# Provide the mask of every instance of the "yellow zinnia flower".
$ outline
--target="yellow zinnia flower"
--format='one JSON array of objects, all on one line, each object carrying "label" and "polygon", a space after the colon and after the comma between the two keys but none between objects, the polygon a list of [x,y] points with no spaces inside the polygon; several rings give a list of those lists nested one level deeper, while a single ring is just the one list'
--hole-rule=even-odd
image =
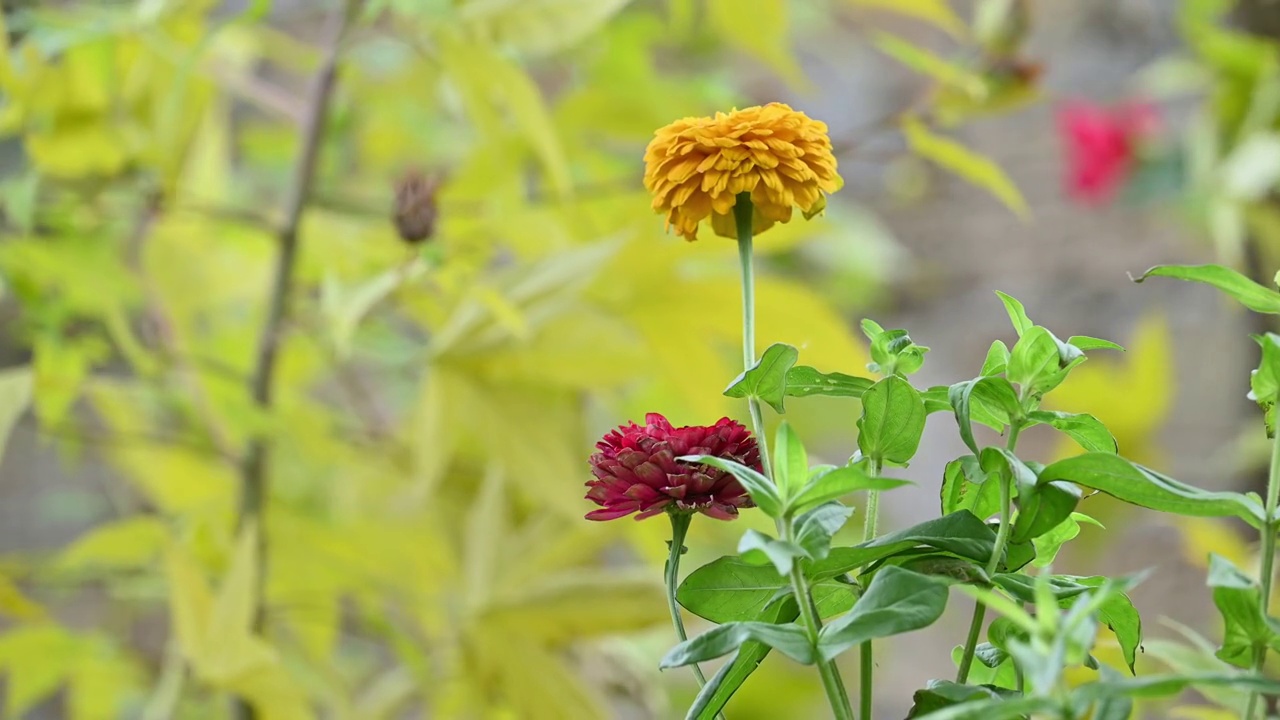
[{"label": "yellow zinnia flower", "polygon": [[653,195],[653,209],[667,214],[666,228],[674,227],[686,240],[696,240],[699,223],[710,215],[714,231],[723,237],[736,237],[733,210],[738,193],[749,193],[754,206],[753,226],[756,234],[779,222],[789,222],[794,207],[799,207],[807,219],[825,209],[825,194],[837,191],[844,184],[837,171],[826,124],[812,119],[780,102],[702,118],[686,117],[658,130],[646,150],[644,185]]}]

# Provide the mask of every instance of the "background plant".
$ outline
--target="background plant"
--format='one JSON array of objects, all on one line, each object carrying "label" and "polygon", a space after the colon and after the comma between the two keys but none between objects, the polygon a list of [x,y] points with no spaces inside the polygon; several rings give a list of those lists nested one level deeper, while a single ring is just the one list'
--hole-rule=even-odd
[{"label": "background plant", "polygon": [[[42,476],[44,501],[11,502],[5,511],[58,529],[46,543],[4,545],[1,656],[9,714],[222,716],[239,696],[278,716],[318,711],[372,718],[429,706],[442,715],[538,709],[549,717],[598,716],[609,702],[665,708],[661,690],[693,694],[674,674],[654,675],[655,643],[600,638],[665,624],[658,573],[664,529],[582,527],[576,488],[585,470],[579,459],[598,430],[660,404],[679,422],[706,422],[740,405],[713,392],[738,369],[737,281],[728,244],[666,249],[638,186],[637,156],[653,128],[674,118],[824,85],[822,74],[806,78],[800,53],[810,32],[848,22],[861,47],[876,47],[941,90],[895,105],[883,126],[848,129],[844,152],[886,176],[897,197],[922,199],[920,165],[898,158],[905,137],[920,159],[954,169],[1016,207],[1033,206],[994,163],[973,152],[957,122],[984,121],[1027,108],[1041,81],[998,60],[1035,58],[1017,42],[1027,26],[973,20],[941,3],[832,3],[730,2],[369,2],[352,19],[336,58],[337,73],[300,222],[294,290],[282,330],[271,411],[259,408],[251,383],[310,103],[339,4],[298,8],[285,3],[6,3],[0,69],[4,222],[0,253],[5,344],[4,418],[18,425],[4,485],[20,485],[32,435],[85,478],[104,464],[112,470],[101,486],[68,486]],[[800,346],[812,367],[859,369],[868,355],[840,311],[890,300],[879,280],[891,276],[882,230],[852,203],[866,184],[847,190],[824,221],[776,229],[759,251],[760,337]],[[395,238],[392,185],[410,164],[449,171],[439,188],[433,240],[411,253]],[[249,444],[267,438],[273,447],[263,525],[267,562],[252,560],[252,536],[238,534],[242,462]],[[802,705],[819,685],[771,658],[745,688],[737,715],[777,716],[768,699]],[[857,405],[816,400],[791,412],[797,430],[848,426]],[[706,528],[700,547],[729,551],[742,530]],[[203,637],[236,637],[233,657],[213,657],[200,646]],[[265,586],[265,632],[251,629],[255,578]],[[1107,379],[1158,361],[1131,353]],[[651,565],[642,569],[599,557],[604,546]],[[1154,418],[1124,426],[1150,444]],[[591,611],[610,602],[625,618],[606,623]],[[1081,410],[1115,393],[1082,391]],[[815,437],[811,455],[836,455]],[[896,130],[902,108],[914,119]]]}]

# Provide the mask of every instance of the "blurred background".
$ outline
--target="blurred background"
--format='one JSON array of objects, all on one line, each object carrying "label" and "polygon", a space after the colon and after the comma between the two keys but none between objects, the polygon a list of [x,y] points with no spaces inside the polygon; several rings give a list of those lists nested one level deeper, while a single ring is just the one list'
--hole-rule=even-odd
[{"label": "blurred background", "polygon": [[[4,0],[0,31],[0,632],[4,718],[678,718],[696,690],[687,674],[655,669],[672,640],[661,588],[666,522],[585,522],[586,455],[608,428],[658,410],[678,424],[707,424],[746,409],[719,394],[740,369],[736,247],[706,231],[695,244],[665,234],[640,183],[642,151],[655,129],[680,117],[781,100],[829,124],[845,184],[823,218],[776,227],[760,238],[759,340],[799,346],[802,364],[866,375],[859,319],[868,316],[932,348],[916,385],[948,384],[976,376],[990,341],[1014,335],[994,290],[1010,293],[1055,334],[1112,338],[1128,350],[1089,361],[1052,398],[1055,409],[1091,412],[1109,424],[1125,455],[1201,487],[1258,489],[1267,444],[1246,394],[1257,352],[1246,334],[1269,329],[1202,286],[1127,278],[1158,262],[1225,262],[1269,285],[1280,262],[1280,4],[1267,0],[693,0],[159,0],[83,2]],[[1175,521],[1092,497],[1083,508],[1107,526],[1085,528],[1054,569],[1084,575],[1158,569],[1134,594],[1148,637],[1139,673],[1213,665],[1194,634],[1219,632],[1203,573],[1210,550],[1256,568],[1246,529],[1225,521]],[[903,718],[913,690],[946,675],[970,612],[956,596],[943,623],[880,646],[876,717]],[[964,452],[950,417],[936,414],[907,476],[917,484],[885,495],[880,526],[887,531],[935,516],[943,464]],[[824,716],[816,674],[772,656],[726,709],[733,720]],[[788,416],[821,460],[841,462],[855,449],[856,401],[813,397],[788,404]],[[738,523],[694,522],[685,572],[726,552],[761,519],[747,513]],[[1192,696],[1145,717],[1230,718],[1213,697]],[[1031,430],[1022,453],[1043,462],[1078,450]]]}]

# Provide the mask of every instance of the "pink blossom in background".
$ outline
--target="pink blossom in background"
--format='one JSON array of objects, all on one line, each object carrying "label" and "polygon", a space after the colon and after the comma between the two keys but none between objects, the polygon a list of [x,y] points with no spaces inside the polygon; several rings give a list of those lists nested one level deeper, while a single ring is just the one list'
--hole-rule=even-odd
[{"label": "pink blossom in background", "polygon": [[1145,103],[1129,102],[1110,108],[1079,100],[1069,102],[1058,109],[1057,120],[1059,132],[1064,142],[1067,162],[1065,182],[1068,195],[1081,202],[1096,205],[1111,201],[1132,173],[1141,142],[1155,132],[1159,121],[1155,108]]}]

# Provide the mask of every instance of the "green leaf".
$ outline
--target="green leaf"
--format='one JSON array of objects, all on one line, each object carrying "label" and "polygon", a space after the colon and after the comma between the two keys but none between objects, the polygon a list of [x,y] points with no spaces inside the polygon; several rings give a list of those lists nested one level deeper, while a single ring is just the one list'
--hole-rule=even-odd
[{"label": "green leaf", "polygon": [[[1141,648],[1143,639],[1141,618],[1128,595],[1121,592],[1108,594],[1098,609],[1098,619],[1109,628],[1116,637],[1131,673],[1136,673],[1135,663],[1137,650]],[[1081,584],[1093,587],[1103,587],[1109,578],[1098,576],[1075,579]]]},{"label": "green leaf", "polygon": [[1064,480],[1109,494],[1125,502],[1158,511],[1196,517],[1239,517],[1255,527],[1260,527],[1265,515],[1261,504],[1255,499],[1239,493],[1206,491],[1180,482],[1111,453],[1088,453],[1049,464],[1039,475],[1039,483]]},{"label": "green leaf", "polygon": [[[723,665],[701,690],[691,706],[686,717],[701,720],[710,720],[718,714],[737,690],[756,669],[771,650],[769,646],[756,641],[749,641],[740,646],[733,659]],[[799,615],[798,607],[790,595],[762,609],[755,620],[775,624],[792,623]],[[852,606],[852,597],[848,607]]]},{"label": "green leaf", "polygon": [[767,403],[780,414],[785,412],[784,401],[787,374],[798,359],[798,352],[796,348],[787,344],[777,343],[767,348],[757,363],[737,377],[723,393],[730,398],[744,398],[755,397]]},{"label": "green leaf", "polygon": [[[895,375],[907,376],[916,372],[922,367],[925,353],[929,351],[928,347],[917,345],[904,329],[883,330],[874,325],[878,332],[874,333],[869,350],[873,361],[866,366],[870,371],[885,376]],[[872,321],[864,320],[864,324]]]},{"label": "green leaf", "polygon": [[1112,697],[1124,696],[1140,698],[1152,698],[1173,696],[1189,688],[1228,686],[1240,691],[1249,691],[1272,695],[1280,694],[1280,682],[1244,673],[1194,673],[1183,675],[1153,675],[1105,680],[1086,684],[1075,689],[1074,696],[1082,700],[1091,701]]},{"label": "green leaf", "polygon": [[813,395],[860,398],[873,383],[870,379],[836,372],[830,373],[823,373],[811,367],[805,366],[794,366],[786,373],[786,396],[803,397]]},{"label": "green leaf", "polygon": [[1027,316],[1024,305],[1014,297],[1000,291],[995,291],[1005,307],[1016,333],[1020,337],[1035,324]]},{"label": "green leaf", "polygon": [[771,563],[780,575],[789,575],[795,559],[807,557],[806,551],[792,542],[776,539],[754,529],[748,529],[741,538],[737,550],[745,562],[758,565]]},{"label": "green leaf", "polygon": [[882,31],[873,31],[870,42],[882,52],[900,62],[904,65],[943,84],[956,88],[971,96],[978,97],[986,94],[986,85],[982,77],[963,67],[947,60],[927,50],[890,33]]},{"label": "green leaf", "polygon": [[1255,401],[1264,413],[1264,423],[1267,436],[1274,437],[1276,428],[1275,420],[1277,403],[1280,399],[1280,337],[1269,332],[1257,339],[1261,347],[1261,357],[1259,367],[1251,372],[1249,398]]},{"label": "green leaf", "polygon": [[1083,495],[1076,485],[1064,482],[1037,484],[1035,493],[1028,496],[1019,495],[1015,501],[1018,506],[1018,511],[1010,538],[1015,543],[1027,542],[1050,532],[1060,524],[1069,520]]},{"label": "green leaf", "polygon": [[1086,452],[1103,452],[1114,453],[1118,452],[1118,444],[1104,424],[1094,416],[1086,413],[1075,414],[1071,413],[1039,410],[1027,414],[1028,426],[1041,423],[1051,426],[1069,436]]},{"label": "green leaf", "polygon": [[1115,350],[1123,352],[1124,348],[1120,345],[1114,342],[1088,336],[1071,336],[1067,342],[1083,351],[1099,349],[1106,349]]},{"label": "green leaf", "polygon": [[1082,514],[1073,512],[1069,517],[1047,532],[1032,539],[1036,552],[1035,567],[1042,568],[1050,566],[1063,546],[1078,535],[1080,531],[1080,525],[1076,518]]},{"label": "green leaf", "polygon": [[802,664],[813,664],[815,657],[813,648],[804,629],[795,623],[775,624],[751,621],[727,623],[716,627],[699,636],[677,645],[662,658],[659,667],[665,669],[684,666],[717,658],[734,651],[747,641],[752,640],[766,644]]},{"label": "green leaf", "polygon": [[917,716],[912,716],[912,720],[1020,720],[1034,713],[1055,711],[1058,707],[1057,702],[1051,698],[1041,697],[1024,697],[1011,699],[980,699],[962,703]]},{"label": "green leaf", "polygon": [[857,424],[859,430],[858,445],[864,456],[886,463],[905,465],[916,452],[924,429],[926,415],[920,394],[906,381],[896,376],[889,376],[876,383],[864,393],[862,400],[863,412]]},{"label": "green leaf", "polygon": [[926,717],[928,713],[971,701],[989,699],[1002,699],[1011,693],[1001,691],[1001,689],[974,685],[962,685],[947,681],[932,681],[927,688],[916,691],[913,696],[913,705],[907,716],[908,720],[913,718]]},{"label": "green leaf", "polygon": [[806,485],[791,502],[790,510],[797,511],[860,491],[884,491],[911,484],[909,481],[889,478],[872,478],[858,465],[850,465],[824,471],[813,475]]},{"label": "green leaf", "polygon": [[926,627],[936,621],[945,609],[948,594],[945,584],[933,578],[889,565],[878,572],[850,612],[825,626],[819,635],[818,650],[823,659],[830,660],[849,648],[868,640],[895,635]]},{"label": "green leaf", "polygon": [[[706,564],[688,575],[678,588],[677,599],[683,607],[702,618],[720,624],[736,621],[764,619],[765,611],[782,593],[790,593],[790,580],[777,573],[773,565],[752,565],[735,556],[725,556]],[[811,583],[812,595],[822,617],[830,617],[848,610],[856,599],[858,588],[840,579],[826,578]]]},{"label": "green leaf", "polygon": [[836,502],[827,502],[801,515],[796,522],[795,541],[810,559],[819,560],[828,557],[832,536],[843,527],[853,513],[853,509]]},{"label": "green leaf", "polygon": [[1253,311],[1268,314],[1280,314],[1280,294],[1253,281],[1236,271],[1220,265],[1207,264],[1205,265],[1163,265],[1152,267],[1133,281],[1140,283],[1151,277],[1168,277],[1183,280],[1208,284],[1221,290]]},{"label": "green leaf", "polygon": [[1016,186],[995,162],[949,138],[935,134],[916,118],[908,116],[902,121],[902,128],[908,144],[915,153],[990,193],[1021,218],[1027,219],[1030,214],[1026,201]]},{"label": "green leaf", "polygon": [[1024,397],[1029,393],[1041,395],[1059,385],[1074,366],[1085,360],[1085,355],[1080,349],[1061,341],[1048,330],[1040,326],[1032,326],[1022,337],[1012,350],[1006,375],[1010,382],[1018,384],[1022,388]]},{"label": "green leaf", "polygon": [[33,393],[33,375],[30,367],[0,369],[0,458],[2,458],[9,436],[18,419],[27,408],[31,401]]},{"label": "green leaf", "polygon": [[980,452],[973,435],[971,418],[974,414],[975,406],[982,406],[992,413],[1004,413],[1001,430],[1009,418],[1017,416],[1022,411],[1017,395],[1007,378],[995,376],[977,378],[952,385],[948,391],[949,400],[957,421],[962,439],[976,456]]},{"label": "green leaf", "polygon": [[779,426],[775,435],[773,462],[773,478],[784,500],[792,497],[808,481],[809,471],[807,453],[801,441],[789,424],[784,420]]},{"label": "green leaf", "polygon": [[775,485],[759,472],[733,461],[710,455],[690,455],[677,457],[677,461],[708,465],[729,472],[741,483],[757,506],[767,515],[772,518],[780,518],[783,507],[783,503]]},{"label": "green leaf", "polygon": [[887,534],[868,542],[853,547],[833,548],[826,560],[814,562],[809,573],[816,578],[836,576],[891,556],[923,546],[953,554],[963,558],[984,562],[989,559],[994,547],[995,534],[987,525],[968,511],[960,511],[895,532]]},{"label": "green leaf", "polygon": [[1276,639],[1276,634],[1269,625],[1263,608],[1260,586],[1224,558],[1216,554],[1211,554],[1208,579],[1214,601],[1224,620],[1224,635],[1223,644],[1216,654],[1218,658],[1237,667],[1246,668],[1251,667],[1257,647],[1261,645],[1272,645]]},{"label": "green leaf", "polygon": [[987,474],[982,469],[977,457],[973,455],[965,455],[947,464],[941,489],[941,505],[943,514],[948,514],[965,509],[980,518],[988,518],[998,512],[1000,505],[999,482],[988,482]]},{"label": "green leaf", "polygon": [[[1009,593],[1013,597],[1022,603],[1035,603],[1035,585],[1038,579],[1021,573],[999,573],[992,577],[992,583]],[[1053,597],[1059,600],[1068,600],[1088,591],[1097,585],[1087,584],[1075,576],[1055,575],[1048,578],[1048,586]],[[997,645],[1004,647],[1003,640]]]},{"label": "green leaf", "polygon": [[980,375],[985,376],[990,376],[1001,375],[1006,371],[1010,355],[1008,347],[1001,340],[997,340],[992,343],[989,349],[981,370]]}]

